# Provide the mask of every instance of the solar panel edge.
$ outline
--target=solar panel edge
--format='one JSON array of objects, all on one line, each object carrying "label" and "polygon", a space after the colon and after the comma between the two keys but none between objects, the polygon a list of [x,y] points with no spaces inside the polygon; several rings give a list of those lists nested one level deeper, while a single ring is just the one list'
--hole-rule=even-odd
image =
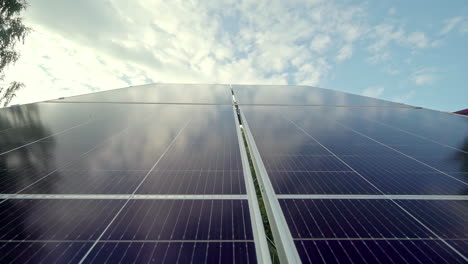
[{"label": "solar panel edge", "polygon": [[236,132],[238,140],[238,144],[240,149],[241,160],[243,169],[244,179],[244,183],[246,187],[247,196],[248,198],[249,208],[253,233],[255,243],[255,247],[257,258],[258,263],[271,263],[271,259],[269,249],[262,218],[257,199],[254,185],[247,156],[247,152],[245,148],[240,127],[239,121],[237,117],[235,106],[232,107],[236,128]]},{"label": "solar panel edge", "polygon": [[275,242],[275,245],[278,252],[278,256],[281,263],[301,263],[301,260],[285,218],[278,200],[275,196],[275,193],[260,155],[255,143],[255,141],[251,132],[247,121],[241,109],[239,110],[248,145],[251,152],[253,163],[261,189],[261,193],[265,206]]}]

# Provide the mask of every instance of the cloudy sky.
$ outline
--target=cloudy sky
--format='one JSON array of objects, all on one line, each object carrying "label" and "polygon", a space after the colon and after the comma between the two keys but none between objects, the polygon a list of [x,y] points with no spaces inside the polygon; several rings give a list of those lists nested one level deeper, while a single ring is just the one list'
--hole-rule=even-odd
[{"label": "cloudy sky", "polygon": [[304,84],[327,88],[441,110],[452,111],[468,108],[468,0],[437,1],[419,0],[366,1],[294,0],[283,1],[263,0],[180,0],[162,1],[150,0],[29,0],[30,6],[24,15],[26,23],[34,29],[21,48],[22,58],[6,72],[7,78],[24,82],[26,86],[11,103],[25,103],[134,85],[158,82],[193,83],[282,84]]}]

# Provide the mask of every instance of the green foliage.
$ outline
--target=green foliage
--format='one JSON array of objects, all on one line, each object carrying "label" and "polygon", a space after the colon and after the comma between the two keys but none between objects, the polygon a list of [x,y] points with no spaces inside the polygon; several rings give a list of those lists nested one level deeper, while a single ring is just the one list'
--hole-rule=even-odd
[{"label": "green foliage", "polygon": [[14,63],[19,59],[20,55],[15,49],[15,45],[19,42],[23,42],[30,29],[23,24],[22,21],[21,13],[27,6],[26,0],[0,0],[0,103],[4,106],[9,104],[17,91],[25,85],[14,81],[9,84],[4,84],[5,73],[4,73],[7,66]]}]

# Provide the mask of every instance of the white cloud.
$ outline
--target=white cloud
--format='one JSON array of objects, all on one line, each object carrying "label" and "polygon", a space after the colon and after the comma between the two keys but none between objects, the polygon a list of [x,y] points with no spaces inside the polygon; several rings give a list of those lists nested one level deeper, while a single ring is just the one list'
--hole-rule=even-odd
[{"label": "white cloud", "polygon": [[420,85],[430,85],[435,83],[435,82],[438,78],[436,74],[439,70],[432,68],[425,68],[415,71],[412,75],[412,79],[415,84]]},{"label": "white cloud", "polygon": [[392,58],[392,48],[399,47],[408,48],[413,51],[419,49],[423,49],[437,46],[439,42],[430,40],[426,33],[417,31],[407,33],[402,26],[398,27],[392,24],[380,24],[373,27],[370,31],[369,36],[371,43],[367,48],[371,55],[369,56],[368,61],[371,63],[376,63],[386,61]]},{"label": "white cloud", "polygon": [[336,56],[336,60],[341,62],[351,57],[353,50],[351,45],[345,45],[338,51],[338,55]]},{"label": "white cloud", "polygon": [[389,9],[388,12],[389,15],[395,15],[396,13],[396,8],[393,8],[393,7]]},{"label": "white cloud", "polygon": [[321,52],[325,50],[329,45],[331,40],[329,36],[327,35],[321,34],[314,37],[310,45],[310,48],[315,51],[317,52]]},{"label": "white cloud", "polygon": [[409,44],[417,46],[419,48],[424,48],[428,46],[429,45],[429,41],[424,32],[413,32],[407,36],[407,41]]},{"label": "white cloud", "polygon": [[26,87],[12,103],[20,103],[41,100],[111,88],[154,82],[246,83],[304,84],[318,85],[335,64],[352,56],[352,47],[365,33],[365,11],[360,7],[319,0],[309,1],[295,0],[293,5],[284,1],[187,1],[158,1],[142,0],[129,2],[125,0],[76,1],[50,0],[43,2],[32,1],[25,15],[27,24],[35,30],[26,40],[21,59],[8,73],[10,79],[20,80],[26,82]]},{"label": "white cloud", "polygon": [[384,91],[385,90],[384,87],[380,86],[373,86],[365,89],[361,92],[361,95],[375,98],[379,97]]},{"label": "white cloud", "polygon": [[445,35],[457,29],[460,33],[464,33],[468,32],[468,20],[464,17],[459,16],[448,19],[447,18],[444,22],[444,26],[445,25],[439,34],[441,35]]},{"label": "white cloud", "polygon": [[413,77],[414,82],[418,85],[422,85],[433,84],[436,78],[435,77],[435,76],[428,74],[420,74],[422,75],[417,75]]}]

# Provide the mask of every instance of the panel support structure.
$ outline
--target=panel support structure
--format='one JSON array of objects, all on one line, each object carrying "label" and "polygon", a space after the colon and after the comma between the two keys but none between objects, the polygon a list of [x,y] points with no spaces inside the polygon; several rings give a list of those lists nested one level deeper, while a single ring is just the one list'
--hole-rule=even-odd
[{"label": "panel support structure", "polygon": [[250,167],[248,159],[247,154],[242,137],[242,133],[240,129],[240,126],[235,107],[233,105],[233,112],[236,126],[236,130],[240,152],[247,194],[252,225],[255,244],[256,252],[258,263],[271,263],[271,259],[268,246],[268,243],[266,239],[265,228],[264,229],[261,213],[260,211],[252,176],[250,171]]},{"label": "panel support structure", "polygon": [[275,193],[260,155],[249,127],[246,119],[241,110],[240,113],[248,145],[251,152],[253,162],[259,184],[270,224],[274,238],[279,258],[281,263],[301,263],[301,261],[288,226],[280,205],[275,195]]}]

